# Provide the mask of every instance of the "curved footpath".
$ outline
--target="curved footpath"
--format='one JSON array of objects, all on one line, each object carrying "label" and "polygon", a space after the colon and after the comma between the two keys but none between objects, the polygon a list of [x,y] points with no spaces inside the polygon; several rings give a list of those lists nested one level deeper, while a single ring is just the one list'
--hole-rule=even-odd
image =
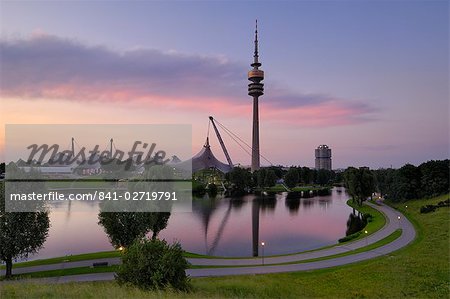
[{"label": "curved footpath", "polygon": [[[204,258],[192,258],[188,259],[192,265],[209,266],[208,268],[188,269],[186,273],[193,277],[256,274],[301,271],[326,268],[353,263],[385,255],[397,250],[407,245],[414,240],[416,233],[413,226],[409,220],[399,212],[388,206],[383,204],[378,205],[365,203],[385,214],[386,220],[386,225],[381,229],[365,238],[342,245],[338,245],[325,249],[283,256],[265,257],[264,262],[265,266],[261,265],[261,258],[242,258],[238,259]],[[109,265],[120,264],[120,258],[105,259],[81,261],[29,267],[12,269],[14,274],[21,274],[42,271],[66,269],[70,268],[91,266],[95,262],[108,262]],[[89,274],[55,277],[39,279],[30,279],[34,281],[54,283],[89,281],[101,281],[114,279],[114,273],[96,273]],[[372,244],[385,238],[400,228],[402,231],[401,236],[392,242],[372,250],[340,257],[311,262],[295,263],[307,260],[326,257],[350,251],[367,246],[367,244]],[[229,266],[220,268],[213,268],[213,266]],[[283,263],[292,263],[294,264],[276,265]],[[4,274],[4,270],[0,270],[0,274]],[[19,280],[17,282],[22,282],[25,280]]]}]

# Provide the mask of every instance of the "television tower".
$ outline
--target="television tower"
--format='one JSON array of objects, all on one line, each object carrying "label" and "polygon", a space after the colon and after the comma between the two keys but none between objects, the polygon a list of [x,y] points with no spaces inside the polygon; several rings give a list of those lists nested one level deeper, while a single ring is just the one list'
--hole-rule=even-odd
[{"label": "television tower", "polygon": [[257,19],[256,21],[255,37],[254,46],[254,62],[250,65],[254,68],[248,72],[248,80],[252,82],[248,86],[248,95],[253,97],[253,121],[252,144],[252,156],[251,171],[259,170],[260,166],[260,160],[259,137],[259,120],[258,103],[259,97],[264,94],[264,84],[260,82],[264,79],[264,72],[258,68],[262,65],[261,64],[258,59],[259,58],[258,51],[258,40]]}]

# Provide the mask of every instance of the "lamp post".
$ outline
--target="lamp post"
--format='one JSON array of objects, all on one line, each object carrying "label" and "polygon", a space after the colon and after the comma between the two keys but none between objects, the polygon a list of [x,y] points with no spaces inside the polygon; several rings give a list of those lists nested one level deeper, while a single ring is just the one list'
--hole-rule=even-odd
[{"label": "lamp post", "polygon": [[401,218],[402,217],[398,216],[398,229],[400,229],[400,222]]},{"label": "lamp post", "polygon": [[368,237],[367,236],[368,232],[366,229],[364,232],[366,235],[366,246],[368,246]]},{"label": "lamp post", "polygon": [[265,241],[261,242],[262,250],[262,265],[264,265],[264,250],[265,242],[263,242]]}]

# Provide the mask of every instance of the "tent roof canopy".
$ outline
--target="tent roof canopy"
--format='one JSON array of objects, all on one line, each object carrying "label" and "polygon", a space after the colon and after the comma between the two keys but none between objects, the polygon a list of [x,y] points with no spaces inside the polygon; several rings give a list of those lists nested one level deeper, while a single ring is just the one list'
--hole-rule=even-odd
[{"label": "tent roof canopy", "polygon": [[181,163],[175,167],[183,169],[183,165],[187,163],[192,163],[192,173],[196,172],[200,170],[214,168],[224,173],[230,172],[233,166],[223,163],[216,158],[213,153],[210,146],[209,142],[209,138],[207,137],[205,144],[200,152],[198,153],[191,159]]}]

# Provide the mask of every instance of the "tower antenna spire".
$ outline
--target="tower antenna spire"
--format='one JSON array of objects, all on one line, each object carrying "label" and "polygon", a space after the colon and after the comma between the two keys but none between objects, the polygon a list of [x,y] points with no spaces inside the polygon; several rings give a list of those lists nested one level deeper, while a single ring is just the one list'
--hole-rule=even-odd
[{"label": "tower antenna spire", "polygon": [[258,25],[257,20],[256,18],[255,34],[255,42],[254,40],[255,45],[254,56],[256,58],[258,58]]},{"label": "tower antenna spire", "polygon": [[259,59],[258,46],[258,22],[256,18],[255,27],[255,32],[254,49],[254,62],[252,65],[253,67],[257,69],[261,65],[258,60]]}]

